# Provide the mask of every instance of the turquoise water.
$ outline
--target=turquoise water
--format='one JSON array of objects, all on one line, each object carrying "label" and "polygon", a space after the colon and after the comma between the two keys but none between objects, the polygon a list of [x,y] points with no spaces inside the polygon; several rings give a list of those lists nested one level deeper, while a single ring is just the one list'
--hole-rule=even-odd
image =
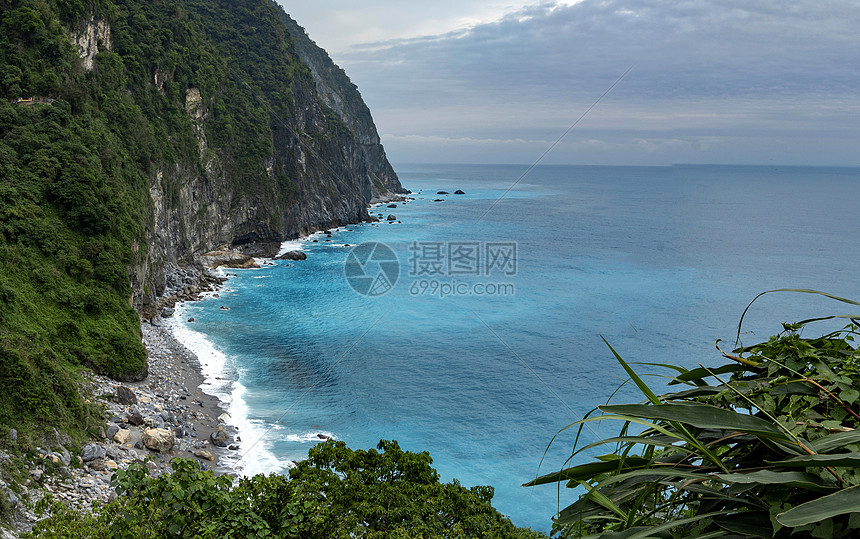
[{"label": "turquoise water", "polygon": [[[852,195],[858,187],[859,169],[751,167],[537,167],[499,201],[526,167],[406,165],[397,167],[403,186],[416,192],[414,201],[373,210],[402,222],[354,225],[288,247],[306,250],[307,261],[280,261],[257,270],[234,271],[220,297],[184,306],[176,332],[204,360],[210,390],[230,402],[229,411],[242,436],[242,462],[227,463],[250,473],[286,470],[289,461],[303,458],[322,432],[357,448],[374,447],[380,438],[397,439],[406,450],[429,450],[443,479],[496,487],[494,505],[518,524],[548,531],[553,513],[575,499],[552,486],[524,489],[518,485],[534,477],[552,435],[608,399],[625,377],[601,339],[602,334],[628,361],[692,364],[721,362],[713,344],[718,337],[733,341],[738,318],[749,301],[761,291],[784,287],[818,289],[857,299],[860,219]],[[745,322],[745,343],[758,342],[779,331],[781,322],[849,311],[848,307],[811,296],[769,295],[754,305]],[[392,274],[389,258],[376,262],[371,251],[356,251],[369,277],[383,275],[378,292],[397,280],[388,292],[374,297],[355,292],[343,269],[353,245],[374,242],[388,246],[399,266]],[[555,470],[570,452],[572,438],[564,434],[550,448],[540,473]],[[613,424],[584,431],[586,443],[616,431]],[[632,389],[624,387],[615,399],[640,400]],[[435,195],[460,188],[466,195]]]}]

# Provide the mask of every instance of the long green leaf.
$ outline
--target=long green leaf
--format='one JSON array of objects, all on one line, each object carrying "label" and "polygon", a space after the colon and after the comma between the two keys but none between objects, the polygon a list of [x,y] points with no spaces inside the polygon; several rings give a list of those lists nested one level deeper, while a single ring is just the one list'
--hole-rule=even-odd
[{"label": "long green leaf", "polygon": [[694,523],[704,519],[716,517],[729,514],[733,511],[718,511],[676,520],[671,520],[657,526],[641,527],[634,533],[627,535],[614,535],[612,536],[604,535],[604,537],[623,537],[626,539],[645,539],[653,537],[657,537],[663,532],[681,526]]},{"label": "long green leaf", "polygon": [[818,453],[823,453],[855,443],[860,443],[860,430],[855,430],[851,431],[835,433],[813,441],[810,445],[812,449]]},{"label": "long green leaf", "polygon": [[647,465],[652,461],[636,456],[622,459],[605,462],[592,462],[576,466],[541,476],[527,483],[522,486],[533,486],[563,481],[574,480],[578,481],[590,479],[597,475],[610,472],[637,469]]},{"label": "long green leaf", "polygon": [[585,481],[579,481],[579,484],[588,490],[588,494],[585,496],[592,498],[594,502],[608,509],[617,515],[623,520],[628,520],[629,515],[625,512],[604,494],[597,489],[593,488],[590,484]]},{"label": "long green leaf", "polygon": [[675,377],[673,381],[669,382],[669,385],[675,385],[680,383],[702,381],[706,378],[710,377],[714,374],[721,374],[742,372],[748,370],[742,365],[733,363],[723,365],[713,369],[707,369],[703,367],[690,370]]},{"label": "long green leaf", "polygon": [[849,513],[860,512],[860,484],[837,492],[797,506],[776,516],[776,521],[788,527],[796,527],[818,522],[836,516]]},{"label": "long green leaf", "polygon": [[[766,291],[759,294],[753,299],[742,313],[738,326],[736,343],[740,343],[740,337],[742,330],[743,321],[746,314],[755,301],[767,294],[781,292],[788,292],[812,294],[820,295],[841,302],[848,304],[860,306],[860,302],[855,301],[844,298],[819,291],[810,289],[776,289],[774,290]],[[856,316],[853,318],[860,318]]]},{"label": "long green leaf", "polygon": [[718,474],[714,476],[721,481],[729,483],[752,484],[766,484],[770,485],[777,484],[817,491],[831,491],[837,488],[833,485],[823,482],[818,476],[803,472],[778,472],[770,470],[761,470],[756,472],[744,473]]},{"label": "long green leaf", "polygon": [[628,364],[621,357],[603,336],[601,334],[601,338],[611,351],[616,359],[621,365],[640,390],[648,399],[648,400],[654,404],[660,404],[660,400],[657,396]]},{"label": "long green leaf", "polygon": [[700,428],[730,430],[785,440],[788,440],[779,428],[768,422],[754,416],[739,413],[726,409],[704,404],[698,404],[622,405],[606,405],[597,407],[606,413],[634,416],[650,419],[681,422]]},{"label": "long green leaf", "polygon": [[860,467],[860,453],[855,453],[833,454],[826,454],[806,455],[769,463],[776,466],[787,467],[822,467],[826,466],[835,467]]}]

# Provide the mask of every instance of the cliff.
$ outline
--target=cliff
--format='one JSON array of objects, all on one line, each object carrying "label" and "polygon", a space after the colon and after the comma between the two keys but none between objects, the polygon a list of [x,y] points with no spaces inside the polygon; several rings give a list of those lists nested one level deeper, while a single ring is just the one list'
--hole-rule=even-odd
[{"label": "cliff", "polygon": [[87,424],[94,412],[80,400],[73,380],[82,365],[123,380],[146,376],[146,354],[140,342],[140,317],[154,317],[159,296],[176,292],[199,278],[201,255],[216,249],[232,249],[257,256],[274,254],[280,241],[314,230],[365,219],[368,202],[404,191],[385,156],[369,112],[347,76],[271,0],[97,0],[89,3],[60,0],[0,0],[0,217],[0,383],[11,390],[0,396],[0,427],[37,424]]}]

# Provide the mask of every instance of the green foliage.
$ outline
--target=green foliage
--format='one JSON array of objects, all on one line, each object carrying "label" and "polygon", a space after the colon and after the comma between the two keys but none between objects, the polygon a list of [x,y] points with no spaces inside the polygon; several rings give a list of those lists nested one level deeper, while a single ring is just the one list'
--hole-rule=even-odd
[{"label": "green foliage", "polygon": [[[201,159],[197,133],[206,132],[210,154],[220,156],[225,176],[234,180],[241,190],[271,203],[295,202],[296,185],[287,177],[281,160],[272,183],[265,165],[273,156],[273,114],[282,121],[293,116],[292,84],[296,79],[312,89],[309,71],[299,62],[278,15],[280,8],[266,1],[174,0],[147,2],[135,0],[0,0],[0,362],[0,384],[11,389],[0,393],[0,427],[54,424],[84,432],[90,418],[75,388],[76,371],[83,365],[115,377],[134,375],[144,368],[147,354],[140,342],[139,318],[131,307],[130,271],[146,256],[145,231],[151,217],[149,185],[157,170],[200,170]],[[91,18],[110,24],[111,50],[102,42],[91,71],[85,71],[69,35],[80,31]],[[185,109],[188,90],[198,88],[207,115],[202,125]],[[182,178],[165,176],[163,188],[176,204]],[[9,103],[34,96],[38,103]]]},{"label": "green foliage", "polygon": [[309,459],[290,472],[290,477],[271,475],[241,479],[235,487],[230,476],[215,477],[211,471],[201,471],[197,462],[178,459],[172,461],[174,473],[151,478],[141,464],[116,473],[115,485],[120,496],[116,501],[99,508],[92,514],[79,514],[60,504],[53,505],[53,516],[36,525],[32,536],[45,537],[110,538],[213,537],[261,537],[327,539],[334,537],[397,538],[490,538],[533,539],[545,536],[530,530],[516,528],[490,505],[492,487],[465,488],[456,483],[441,484],[428,453],[403,452],[395,442],[380,441],[379,451],[351,451],[342,442],[328,441],[312,449]]},{"label": "green foliage", "polygon": [[718,367],[689,369],[673,366],[670,385],[688,386],[684,390],[655,396],[633,369],[616,353],[616,358],[648,399],[645,404],[600,405],[600,413],[568,426],[581,430],[588,422],[613,420],[624,422],[619,435],[574,449],[571,459],[588,450],[607,445],[614,446],[613,452],[597,457],[598,462],[576,465],[535,479],[526,486],[564,482],[571,488],[584,487],[585,493],[573,504],[560,512],[553,530],[565,537],[593,536],[598,537],[674,537],[703,536],[786,537],[798,534],[815,537],[853,537],[860,533],[860,430],[860,392],[860,352],[852,345],[859,328],[853,322],[842,330],[816,338],[803,338],[800,333],[808,322],[784,325],[784,331],[767,342],[723,354],[733,362]]}]

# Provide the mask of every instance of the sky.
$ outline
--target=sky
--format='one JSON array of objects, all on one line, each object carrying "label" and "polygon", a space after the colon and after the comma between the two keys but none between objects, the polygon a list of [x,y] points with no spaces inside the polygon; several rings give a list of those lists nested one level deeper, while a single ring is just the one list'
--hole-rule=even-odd
[{"label": "sky", "polygon": [[860,166],[860,0],[568,0],[564,1],[468,0],[408,1],[278,0],[308,33],[357,84],[374,117],[389,159],[394,163],[506,163],[664,165],[686,163]]}]

